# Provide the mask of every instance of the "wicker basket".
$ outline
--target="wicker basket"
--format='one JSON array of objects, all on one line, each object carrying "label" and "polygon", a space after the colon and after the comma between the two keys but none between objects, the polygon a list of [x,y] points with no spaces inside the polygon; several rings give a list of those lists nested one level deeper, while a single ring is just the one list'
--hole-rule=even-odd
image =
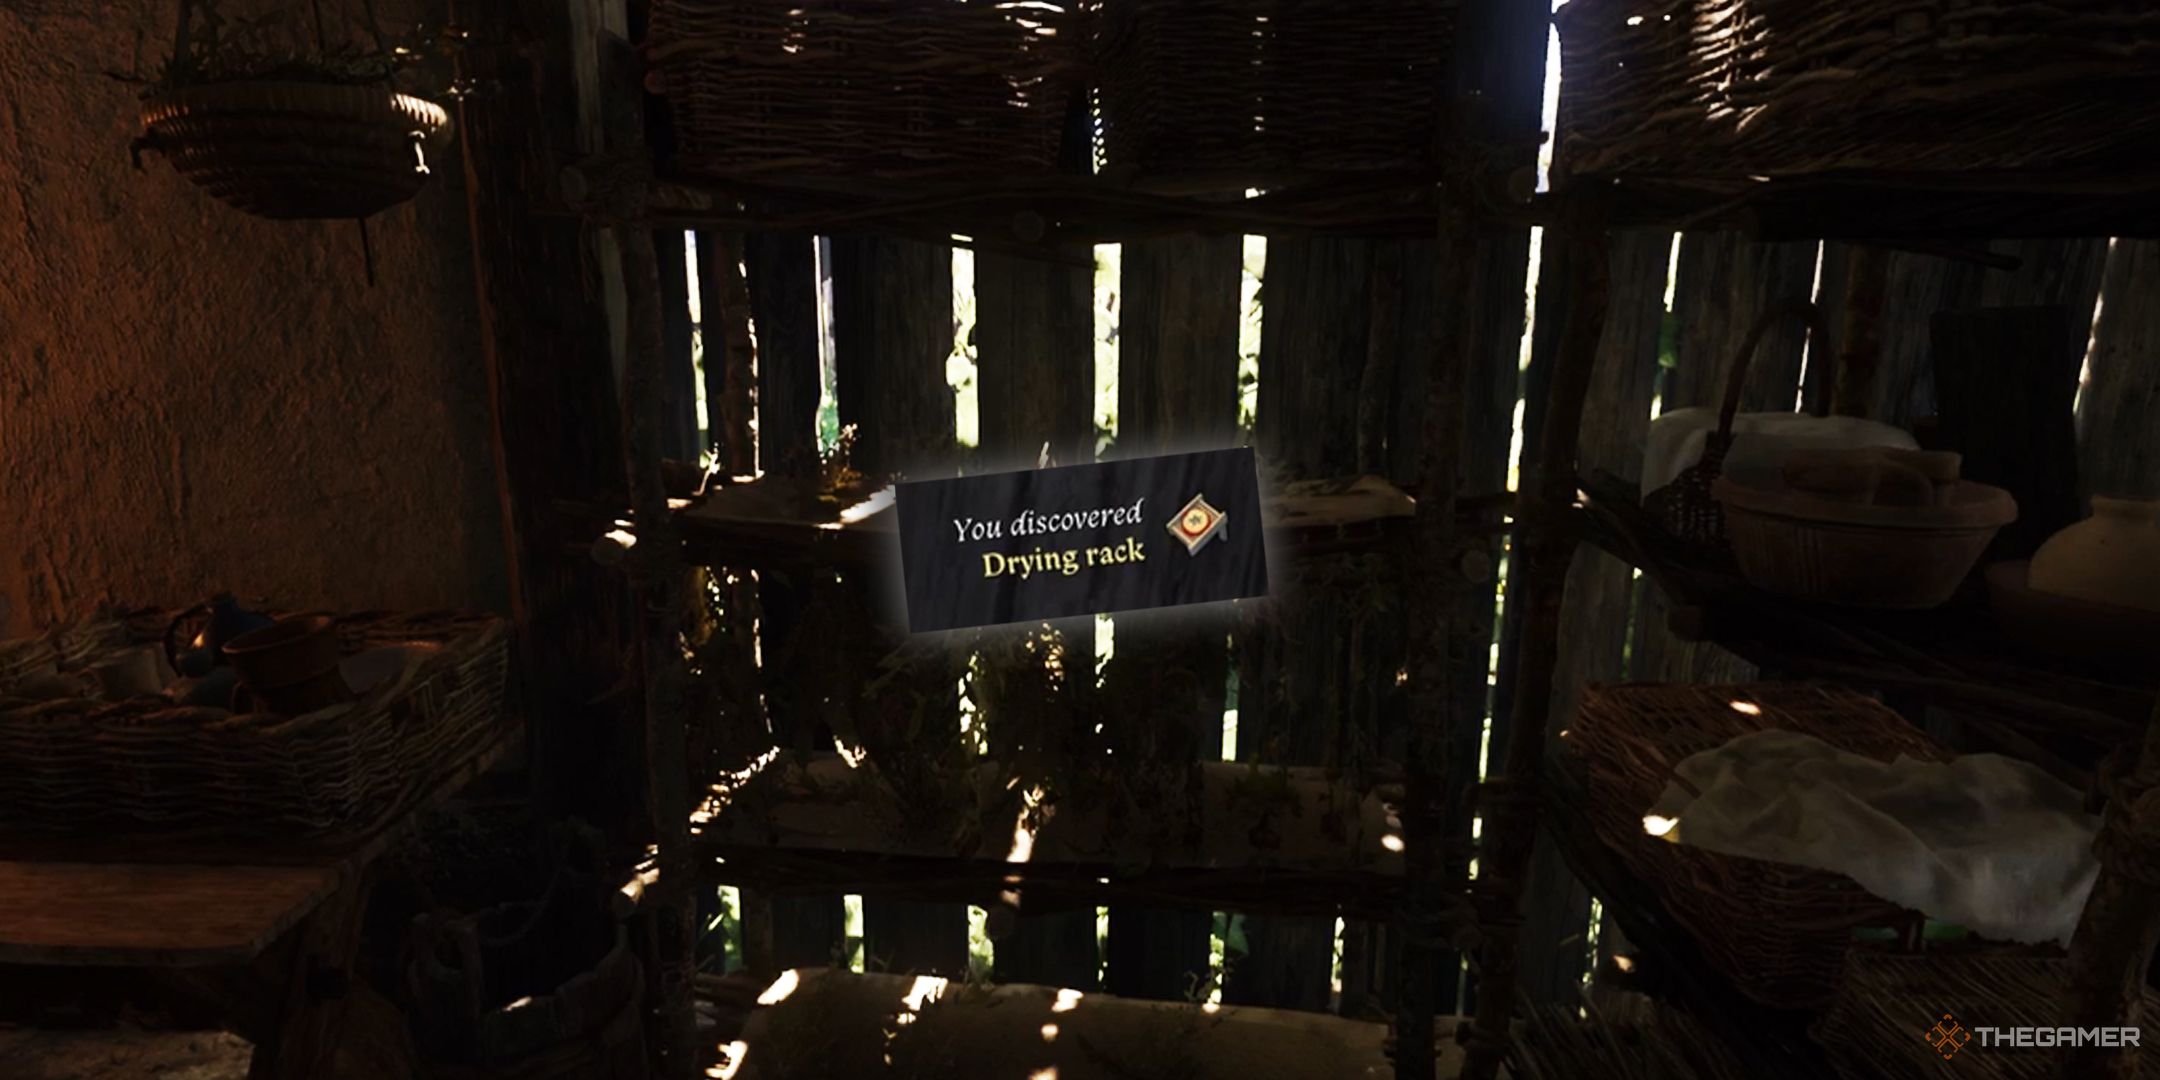
[{"label": "wicker basket", "polygon": [[1709,852],[1649,836],[1642,817],[1670,781],[1679,761],[1750,732],[1780,728],[1812,735],[1839,749],[1887,762],[1901,756],[1940,762],[1949,754],[1881,704],[1850,690],[1794,684],[1758,684],[1733,686],[1635,685],[1593,687],[1586,690],[1567,742],[1588,760],[1589,815],[1600,839],[1656,890],[1670,914],[1696,937],[1707,960],[1752,998],[1775,1007],[1802,1008],[1822,1005],[1835,987],[1852,932],[1861,927],[1906,927],[1912,914],[1866,892],[1845,876],[1819,870]]},{"label": "wicker basket", "polygon": [[[2068,962],[2057,954],[2006,948],[1987,951],[1941,950],[1918,954],[1898,954],[1875,948],[1855,948],[1849,952],[1845,974],[1834,1002],[1813,1029],[1838,1074],[1848,1080],[1935,1080],[1947,1076],[2005,1080],[2054,1080],[2057,1051],[1983,1044],[1972,1032],[1975,1027],[2054,1026],[2060,1022],[2068,981]],[[2144,990],[2141,1013],[2147,1024],[2160,1013],[2160,995]],[[2160,1056],[2146,1051],[2136,1076],[2160,1078]]]},{"label": "wicker basket", "polygon": [[2160,117],[2121,105],[2160,94],[2160,10],[2144,0],[1853,0],[1574,0],[1559,11],[1564,82],[1560,160],[1570,172],[1732,178],[1852,171],[2048,171],[2100,167],[2119,175],[2160,164]]},{"label": "wicker basket", "polygon": [[[1728,367],[1718,427],[1707,435],[1701,458],[1670,484],[1649,494],[1644,507],[1675,536],[1694,545],[1723,550],[1727,545],[1723,504],[1712,492],[1735,438],[1733,429],[1753,354],[1771,326],[1787,316],[1798,316],[1805,322],[1811,340],[1819,346],[1828,341],[1821,309],[1812,303],[1800,302],[1772,308],[1757,319]],[[1833,396],[1826,391],[1819,399],[1827,403]]]},{"label": "wicker basket", "polygon": [[451,119],[443,108],[425,100],[381,87],[262,80],[208,84],[165,91],[146,100],[142,113],[144,131],[135,148],[160,152],[180,174],[233,208],[269,219],[363,218],[414,197],[430,176],[427,152],[447,138]]},{"label": "wicker basket", "polygon": [[[393,688],[368,694],[352,706],[291,719],[176,706],[159,698],[49,702],[0,714],[0,832],[16,835],[103,833],[177,838],[256,839],[303,846],[332,845],[368,834],[438,776],[470,761],[501,736],[507,663],[507,634],[497,618],[449,613],[407,614],[363,613],[338,618],[341,643],[348,654],[392,644],[431,642],[441,645]],[[130,646],[159,642],[171,620],[170,613],[137,614],[117,640]]]},{"label": "wicker basket", "polygon": [[1454,5],[1433,0],[1376,0],[1359,4],[1334,0],[1106,0],[1096,45],[1106,165],[1147,173],[1337,171],[1414,167],[1433,162]]},{"label": "wicker basket", "polygon": [[983,0],[654,0],[646,56],[659,88],[672,108],[678,170],[722,177],[765,174],[871,174],[889,177],[931,177],[976,172],[1049,171],[1057,162],[1070,100],[1083,83],[1078,62],[1084,35],[1070,6],[994,3]]}]

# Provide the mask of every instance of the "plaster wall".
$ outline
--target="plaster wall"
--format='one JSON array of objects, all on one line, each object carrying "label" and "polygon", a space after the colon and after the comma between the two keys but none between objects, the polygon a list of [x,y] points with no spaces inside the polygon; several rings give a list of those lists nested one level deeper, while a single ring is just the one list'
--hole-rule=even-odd
[{"label": "plaster wall", "polygon": [[418,200],[370,220],[378,279],[367,286],[357,224],[259,222],[213,201],[151,154],[137,173],[127,151],[137,128],[137,89],[106,74],[157,62],[172,34],[172,3],[114,4],[88,0],[0,0],[0,633],[16,634],[111,598],[138,603],[189,603],[221,588],[291,606],[502,607],[505,570],[464,205],[454,145],[432,163],[437,178]]}]

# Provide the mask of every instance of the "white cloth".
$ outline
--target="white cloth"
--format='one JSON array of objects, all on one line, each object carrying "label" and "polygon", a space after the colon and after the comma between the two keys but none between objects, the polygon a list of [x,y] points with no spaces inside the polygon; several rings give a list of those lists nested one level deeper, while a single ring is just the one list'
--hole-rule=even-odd
[{"label": "white cloth", "polygon": [[[1785,456],[1795,451],[1873,447],[1918,449],[1912,434],[1890,425],[1853,417],[1819,417],[1788,413],[1743,413],[1735,416],[1733,445],[1726,458],[1725,473],[1737,477],[1776,473]],[[1664,413],[1650,424],[1646,438],[1641,491],[1645,496],[1672,483],[1686,470],[1700,461],[1709,435],[1717,427],[1717,409],[1691,406]]]},{"label": "white cloth", "polygon": [[1747,734],[1679,762],[1675,775],[1701,794],[1692,796],[1679,782],[1671,783],[1649,812],[1646,828],[1668,840],[1722,853],[1827,870],[1846,875],[1872,894],[1994,940],[2067,943],[2098,871],[2091,847],[2100,819],[2085,812],[2082,793],[2024,762],[1994,754],[1963,755],[1943,764],[1901,758],[1888,764],[1839,750],[1809,735],[1775,730]]}]

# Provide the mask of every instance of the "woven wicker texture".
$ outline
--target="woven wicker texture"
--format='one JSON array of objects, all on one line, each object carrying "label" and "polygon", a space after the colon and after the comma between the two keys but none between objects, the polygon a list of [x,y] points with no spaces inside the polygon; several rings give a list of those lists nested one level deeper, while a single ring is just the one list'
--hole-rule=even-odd
[{"label": "woven wicker texture", "polygon": [[654,0],[646,56],[672,109],[677,144],[674,163],[679,171],[720,176],[826,172],[846,175],[931,176],[965,170],[1048,170],[1056,163],[1069,100],[1083,85],[1078,63],[1084,36],[1069,5],[951,0]]},{"label": "woven wicker texture", "polygon": [[[499,735],[507,664],[507,636],[499,619],[451,613],[362,613],[338,618],[341,645],[348,654],[411,641],[441,644],[393,688],[368,694],[350,707],[291,718],[175,706],[157,697],[114,702],[79,699],[14,709],[0,715],[0,831],[30,833],[112,832],[331,843],[366,834],[433,778],[471,759]],[[162,642],[171,613],[155,613],[120,622],[85,623],[112,646]]]},{"label": "woven wicker texture", "polygon": [[[1833,1004],[1812,1030],[1840,1075],[1851,1080],[1929,1080],[1949,1076],[2004,1080],[2053,1080],[2058,1053],[2050,1049],[1984,1045],[1970,1032],[1976,1027],[2053,1026],[2059,1024],[2068,980],[2068,961],[2060,957],[2007,950],[1979,951],[1950,950],[1904,955],[1877,948],[1856,948],[1850,952],[1842,985]],[[2141,1005],[2146,1025],[2160,1015],[2160,997],[2147,988]],[[2160,1057],[2147,1050],[2136,1075],[2160,1078]],[[1935,1044],[1944,1036],[1933,1033],[1938,1022],[1958,1044],[1947,1063]],[[1957,1039],[1959,1028],[1971,1039]]]},{"label": "woven wicker texture", "polygon": [[1950,755],[1881,704],[1848,689],[1792,684],[1713,686],[1647,684],[1592,687],[1586,691],[1566,743],[1587,759],[1590,817],[1599,837],[1657,892],[1670,914],[1696,937],[1707,960],[1751,997],[1771,1006],[1801,1008],[1822,1005],[1834,989],[1854,928],[1909,923],[1909,913],[1862,890],[1848,878],[1824,871],[1708,852],[1647,835],[1643,819],[1683,759],[1752,731],[1781,729],[1809,734],[1846,751],[1888,762],[1900,756],[1943,761]]},{"label": "woven wicker texture", "polygon": [[1433,160],[1455,4],[1433,0],[1378,0],[1355,4],[1336,0],[1105,0],[1096,46],[1106,165],[1154,174],[1202,171],[1359,170],[1422,165]]},{"label": "woven wicker texture", "polygon": [[2160,157],[2160,114],[2140,106],[2160,92],[2160,8],[2145,0],[1625,0],[1571,0],[1559,11],[1563,80],[1560,163],[1568,172],[1727,180],[1847,171],[1939,172],[1977,170],[2119,173],[2150,169]]},{"label": "woven wicker texture", "polygon": [[163,93],[144,103],[141,148],[159,151],[179,173],[221,201],[250,214],[271,219],[362,218],[414,197],[429,177],[427,152],[447,136],[450,120],[446,110],[425,100],[377,87],[258,81],[202,85]]}]

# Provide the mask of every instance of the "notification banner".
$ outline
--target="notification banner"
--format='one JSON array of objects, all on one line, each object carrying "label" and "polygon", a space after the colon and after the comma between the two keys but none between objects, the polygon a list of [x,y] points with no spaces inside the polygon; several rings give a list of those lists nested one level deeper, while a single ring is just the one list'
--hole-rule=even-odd
[{"label": "notification banner", "polygon": [[900,484],[895,491],[909,630],[923,632],[1266,596],[1267,573],[1257,472],[1249,447]]}]

